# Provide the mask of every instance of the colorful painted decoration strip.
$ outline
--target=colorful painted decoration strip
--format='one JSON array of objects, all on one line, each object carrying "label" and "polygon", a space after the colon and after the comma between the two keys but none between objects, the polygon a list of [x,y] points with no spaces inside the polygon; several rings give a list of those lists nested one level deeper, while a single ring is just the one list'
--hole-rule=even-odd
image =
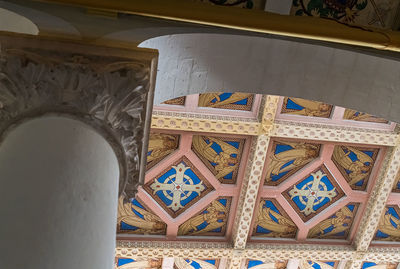
[{"label": "colorful painted decoration strip", "polygon": [[215,92],[217,93],[200,94],[199,97],[198,107],[206,107],[224,109],[238,110],[251,111],[253,102],[254,96],[253,94],[241,93],[229,93]]},{"label": "colorful painted decoration strip", "polygon": [[316,117],[329,118],[331,114],[333,107],[332,105],[327,104],[320,102],[314,101],[298,98],[293,98],[285,97],[281,111],[282,114],[290,114],[303,116]]}]

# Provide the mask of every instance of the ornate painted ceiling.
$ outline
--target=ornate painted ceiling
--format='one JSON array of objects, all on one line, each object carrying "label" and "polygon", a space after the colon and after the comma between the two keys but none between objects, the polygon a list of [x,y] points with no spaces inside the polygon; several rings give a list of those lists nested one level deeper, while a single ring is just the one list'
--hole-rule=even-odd
[{"label": "ornate painted ceiling", "polygon": [[220,268],[254,268],[324,269],[337,268],[396,268],[400,258],[400,184],[396,175],[400,165],[400,152],[397,148],[399,137],[396,124],[361,112],[303,99],[238,93],[211,93],[176,98],[154,108],[148,154],[145,184],[140,188],[136,199],[130,202],[119,201],[117,232],[118,236],[116,268]]}]

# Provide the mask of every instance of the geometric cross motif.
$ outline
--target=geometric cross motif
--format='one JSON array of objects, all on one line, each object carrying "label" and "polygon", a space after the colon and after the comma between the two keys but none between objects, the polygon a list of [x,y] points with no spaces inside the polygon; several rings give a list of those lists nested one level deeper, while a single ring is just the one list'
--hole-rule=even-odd
[{"label": "geometric cross motif", "polygon": [[275,140],[272,144],[272,153],[267,155],[270,160],[267,164],[267,168],[265,181],[265,185],[274,186],[278,185],[294,174],[306,165],[316,159],[319,155],[321,145],[317,144],[308,143],[300,142],[295,142],[283,140]]},{"label": "geometric cross motif", "polygon": [[235,184],[237,177],[245,139],[232,138],[216,137],[198,135],[194,135],[192,139],[192,149],[195,153],[222,184]]},{"label": "geometric cross motif", "polygon": [[287,265],[287,261],[266,262],[258,260],[247,260],[245,269],[246,268],[257,269],[269,268],[272,269],[285,269]]},{"label": "geometric cross motif", "polygon": [[385,214],[383,214],[378,225],[377,231],[375,235],[374,240],[385,241],[400,241],[400,209],[398,206],[392,205],[394,206],[388,206],[387,205]]},{"label": "geometric cross motif", "polygon": [[241,93],[223,93],[219,92],[215,93],[200,94],[199,97],[198,107],[207,107],[223,109],[238,110],[251,111],[253,102],[254,96],[253,94]]},{"label": "geometric cross motif", "polygon": [[193,259],[175,258],[174,263],[174,269],[217,269],[219,266],[219,260],[204,260],[192,258]]},{"label": "geometric cross motif", "polygon": [[344,193],[328,171],[325,166],[322,166],[305,178],[299,181],[293,186],[283,193],[284,196],[303,220],[303,221],[307,221],[316,215],[330,205],[342,197]]},{"label": "geometric cross motif", "polygon": [[340,145],[336,145],[334,149],[332,156],[332,160],[335,164],[352,189],[357,190],[365,190],[367,186],[369,178],[377,156],[379,149],[375,148],[367,148],[348,146]]},{"label": "geometric cross motif", "polygon": [[213,188],[186,157],[183,157],[168,168],[153,180],[145,184],[144,188],[172,217],[176,217],[193,204],[210,192]]},{"label": "geometric cross motif", "polygon": [[204,209],[198,214],[192,217],[179,226],[178,235],[182,236],[187,235],[205,236],[209,235],[224,236],[226,229],[232,197],[221,197],[212,202]]},{"label": "geometric cross motif", "polygon": [[357,203],[350,203],[345,206],[326,219],[319,223],[315,226],[309,230],[308,238],[333,239],[342,239],[347,240],[349,234],[356,215],[359,204]]}]

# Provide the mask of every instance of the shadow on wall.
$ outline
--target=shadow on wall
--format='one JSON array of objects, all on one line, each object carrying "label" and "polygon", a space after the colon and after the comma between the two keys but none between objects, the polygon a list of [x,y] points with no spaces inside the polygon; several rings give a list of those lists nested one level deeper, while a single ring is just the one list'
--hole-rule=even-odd
[{"label": "shadow on wall", "polygon": [[160,50],[156,86],[155,104],[159,104],[166,100],[197,93],[214,92],[242,92],[299,97],[337,105],[379,116],[400,123],[400,95],[395,93],[400,92],[400,63],[396,60],[373,56],[354,51],[292,41],[262,37],[216,34],[177,34],[153,38],[143,42],[138,46]]},{"label": "shadow on wall", "polygon": [[38,35],[39,31],[38,27],[31,21],[28,19],[20,15],[8,10],[1,8],[0,9],[0,31],[4,31],[17,33],[34,35]]}]

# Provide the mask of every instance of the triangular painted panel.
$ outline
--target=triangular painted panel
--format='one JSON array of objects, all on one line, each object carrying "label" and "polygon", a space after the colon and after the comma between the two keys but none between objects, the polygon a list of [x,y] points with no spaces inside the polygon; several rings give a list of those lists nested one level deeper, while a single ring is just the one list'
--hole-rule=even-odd
[{"label": "triangular painted panel", "polygon": [[358,147],[342,145],[337,145],[334,149],[332,157],[332,160],[335,164],[352,189],[357,190],[365,190],[367,186],[370,175],[376,160],[379,149],[375,148],[370,148]]},{"label": "triangular painted panel", "polygon": [[315,226],[309,230],[308,238],[333,239],[348,239],[349,234],[355,218],[359,205],[358,203],[350,203],[345,206],[326,219],[319,223]]},{"label": "triangular painted panel", "polygon": [[229,214],[231,203],[231,197],[220,197],[212,202],[198,214],[192,217],[179,226],[178,235],[182,236],[187,235],[193,236],[197,235],[206,236],[204,235],[224,236],[226,231]]},{"label": "triangular painted panel", "polygon": [[259,207],[257,212],[255,212],[255,220],[254,225],[253,236],[264,237],[272,237],[291,238],[295,238],[297,231],[297,227],[280,205],[273,199],[265,199],[260,201]]},{"label": "triangular painted panel", "polygon": [[318,158],[320,151],[321,145],[317,144],[300,142],[295,142],[283,140],[274,140],[272,146],[272,151],[267,158],[269,158],[267,165],[265,184],[267,185],[274,186],[278,185],[294,174],[309,163]]},{"label": "triangular painted panel", "polygon": [[167,226],[161,219],[150,210],[146,207],[145,207],[143,203],[136,199],[131,202],[124,202],[124,198],[120,196],[118,207],[118,221],[117,232],[119,233],[155,235],[165,235]]},{"label": "triangular painted panel", "polygon": [[194,135],[192,141],[192,149],[195,153],[220,182],[227,184],[235,184],[237,179],[239,167],[242,155],[245,139],[236,138],[218,137],[210,136]]}]

